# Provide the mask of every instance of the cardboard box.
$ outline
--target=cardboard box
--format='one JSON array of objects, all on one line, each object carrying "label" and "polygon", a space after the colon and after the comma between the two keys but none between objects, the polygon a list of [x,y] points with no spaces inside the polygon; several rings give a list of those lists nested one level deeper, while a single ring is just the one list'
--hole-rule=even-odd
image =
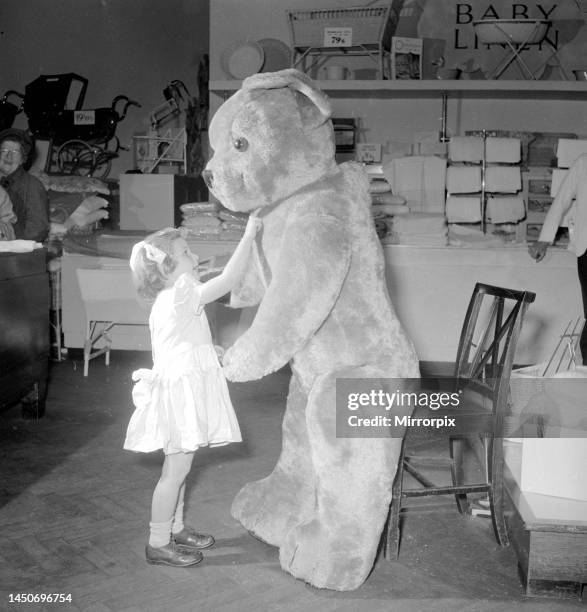
[{"label": "cardboard box", "polygon": [[[513,371],[510,381],[512,414],[520,419],[521,430],[527,437],[509,439],[522,444],[522,455],[520,485],[522,491],[570,499],[587,501],[587,480],[584,476],[583,466],[587,465],[587,430],[583,424],[587,386],[587,367],[577,366],[570,370],[559,372],[551,376],[543,377],[547,364],[542,363]],[[533,418],[535,424],[540,420],[543,437],[532,437],[532,428],[525,429],[523,425],[527,418]]]},{"label": "cardboard box", "polygon": [[178,226],[182,220],[180,208],[183,203],[208,201],[209,196],[208,191],[201,177],[166,174],[122,174],[120,178],[120,230],[147,230],[152,231],[171,226]]},{"label": "cardboard box", "polygon": [[[587,480],[584,475],[583,467],[587,464],[587,438],[563,437],[561,438],[523,438],[522,451],[521,482],[520,487],[522,491],[563,498],[587,501]],[[579,436],[576,429],[562,430],[560,435],[573,436]]]},{"label": "cardboard box", "polygon": [[562,138],[558,140],[557,151],[557,158],[558,162],[557,164],[559,168],[570,168],[576,160],[576,159],[582,155],[587,154],[587,139],[568,139]]},{"label": "cardboard box", "polygon": [[392,37],[391,54],[391,78],[405,80],[417,80],[422,78],[422,67],[423,39],[418,38]]}]

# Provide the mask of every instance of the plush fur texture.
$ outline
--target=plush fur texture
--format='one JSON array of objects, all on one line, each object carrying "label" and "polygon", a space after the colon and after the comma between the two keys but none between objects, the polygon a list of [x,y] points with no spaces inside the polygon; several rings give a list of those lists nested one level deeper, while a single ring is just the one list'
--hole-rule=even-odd
[{"label": "plush fur texture", "polygon": [[308,77],[294,70],[256,75],[245,80],[241,89],[221,106],[210,124],[210,139],[214,154],[204,174],[212,191],[226,207],[236,211],[258,210],[264,224],[245,276],[230,297],[234,306],[259,305],[253,324],[224,355],[224,371],[231,381],[259,379],[291,362],[292,376],[283,425],[282,453],[271,475],[246,485],[235,498],[231,513],[254,535],[280,548],[281,568],[317,587],[341,590],[355,589],[366,579],[372,567],[388,511],[401,439],[336,438],[335,386],[337,378],[419,377],[418,362],[414,349],[398,321],[386,287],[384,261],[371,216],[367,177],[362,168],[354,163],[337,164],[334,157],[334,141],[329,102]]}]

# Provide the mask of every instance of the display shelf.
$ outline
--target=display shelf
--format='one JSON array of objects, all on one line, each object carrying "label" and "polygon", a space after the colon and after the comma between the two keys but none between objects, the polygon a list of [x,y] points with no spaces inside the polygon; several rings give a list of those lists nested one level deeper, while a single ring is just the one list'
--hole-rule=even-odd
[{"label": "display shelf", "polygon": [[[376,95],[381,97],[387,96],[422,94],[433,96],[444,92],[449,94],[497,98],[506,97],[533,97],[561,99],[581,99],[587,96],[587,82],[565,81],[514,80],[352,80],[317,80],[316,82],[320,88],[331,95],[343,95],[361,97]],[[241,87],[241,80],[216,80],[210,82],[209,87],[211,92],[221,95],[228,95]]]}]

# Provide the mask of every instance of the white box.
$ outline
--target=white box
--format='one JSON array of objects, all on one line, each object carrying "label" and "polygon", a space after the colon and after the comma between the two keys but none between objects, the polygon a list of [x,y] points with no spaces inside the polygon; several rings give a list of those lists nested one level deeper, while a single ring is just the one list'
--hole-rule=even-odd
[{"label": "white box", "polygon": [[[578,438],[564,437],[560,438],[523,438],[522,451],[521,482],[519,488],[523,491],[564,498],[587,501],[587,479],[584,472],[584,468],[587,463],[587,438]],[[566,436],[575,435],[572,430],[560,432]]]},{"label": "white box", "polygon": [[485,178],[485,191],[491,193],[516,193],[522,189],[521,167],[517,166],[510,166],[496,165],[486,167]]},{"label": "white box", "polygon": [[519,138],[487,137],[485,144],[485,161],[488,163],[509,163],[518,164],[521,160],[521,142]]},{"label": "white box", "polygon": [[417,80],[422,78],[422,59],[423,39],[418,38],[392,37],[391,52],[391,78],[402,80]]},{"label": "white box", "polygon": [[578,157],[584,154],[587,154],[587,139],[563,139],[558,139],[557,154],[557,166],[561,168],[570,168]]},{"label": "white box", "polygon": [[447,168],[446,181],[446,188],[449,194],[459,194],[480,192],[482,188],[481,166],[460,166],[452,165]]},{"label": "white box", "polygon": [[[547,362],[513,371],[510,381],[512,414],[523,424],[528,417],[536,422],[541,419],[545,438],[526,437],[515,441],[522,442],[522,455],[520,485],[522,491],[564,498],[587,501],[587,480],[584,473],[584,467],[587,463],[587,431],[583,422],[587,389],[587,368],[580,366],[545,377],[542,376],[547,368]],[[554,359],[560,359],[558,352]],[[531,431],[525,431],[528,437]]]},{"label": "white box", "polygon": [[167,227],[177,226],[181,223],[182,217],[179,207],[183,204],[189,202],[202,202],[208,200],[208,192],[201,177],[166,174],[122,174],[120,178],[120,220],[119,229],[124,230],[148,230],[153,231]]}]

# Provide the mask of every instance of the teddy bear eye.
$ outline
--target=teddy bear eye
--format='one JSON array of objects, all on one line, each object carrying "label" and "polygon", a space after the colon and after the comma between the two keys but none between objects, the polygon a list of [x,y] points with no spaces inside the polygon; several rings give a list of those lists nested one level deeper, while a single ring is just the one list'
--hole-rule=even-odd
[{"label": "teddy bear eye", "polygon": [[246,150],[248,146],[248,142],[245,138],[241,137],[238,137],[234,139],[233,144],[236,150],[240,152],[242,152]]}]

